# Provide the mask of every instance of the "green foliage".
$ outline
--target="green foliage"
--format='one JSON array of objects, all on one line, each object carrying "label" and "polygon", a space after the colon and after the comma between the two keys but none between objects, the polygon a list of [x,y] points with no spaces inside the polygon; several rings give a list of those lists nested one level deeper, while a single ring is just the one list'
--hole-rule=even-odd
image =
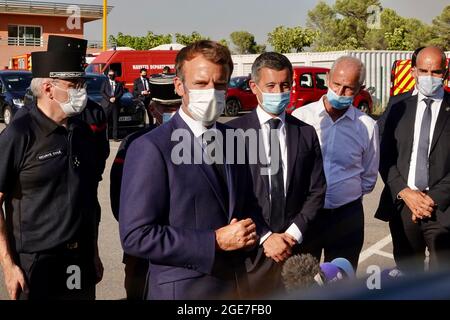
[{"label": "green foliage", "polygon": [[266,45],[258,45],[255,41],[254,35],[246,31],[235,31],[230,34],[230,38],[235,47],[235,52],[238,54],[248,54],[261,53],[265,51]]},{"label": "green foliage", "polygon": [[126,35],[120,32],[118,33],[117,38],[110,34],[109,42],[117,45],[115,46],[125,46],[130,47],[137,50],[147,50],[163,44],[167,44],[172,42],[172,36],[169,34],[163,35],[155,34],[149,30],[147,35],[143,37],[136,36]]},{"label": "green foliage", "polygon": [[268,34],[268,42],[274,49],[274,51],[281,53],[289,53],[293,51],[298,52],[303,51],[304,47],[310,47],[318,33],[309,29],[304,29],[300,27],[285,28],[284,26],[277,26],[273,31]]},{"label": "green foliage", "polygon": [[209,40],[209,38],[204,36],[195,31],[188,35],[177,33],[175,34],[176,42],[183,45],[187,46],[197,41],[202,40]]}]

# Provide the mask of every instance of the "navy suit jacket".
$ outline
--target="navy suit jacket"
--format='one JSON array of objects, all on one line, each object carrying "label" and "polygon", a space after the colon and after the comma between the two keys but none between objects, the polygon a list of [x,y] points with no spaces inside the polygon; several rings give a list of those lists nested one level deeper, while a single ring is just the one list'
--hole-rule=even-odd
[{"label": "navy suit jacket", "polygon": [[[292,223],[296,224],[304,236],[319,211],[323,206],[326,192],[326,182],[323,167],[323,162],[319,140],[314,128],[286,113],[286,137],[288,162],[287,173],[286,203],[283,230],[270,230],[274,232],[284,232]],[[269,179],[268,175],[261,175],[261,164],[258,160],[258,163],[250,165],[255,195],[262,209],[262,213],[266,223],[270,228],[270,204]],[[226,123],[235,128],[260,130],[261,126],[255,109],[250,113]],[[261,247],[258,253],[251,263],[247,262],[247,268],[250,272],[265,256]]]},{"label": "navy suit jacket", "polygon": [[[385,184],[375,216],[379,220],[389,221],[393,215],[400,213],[404,205],[402,200],[397,199],[398,193],[406,187],[408,178],[413,144],[415,120],[418,100],[418,96],[414,95],[400,101],[393,105],[388,115],[380,146],[380,174]],[[445,228],[450,228],[450,150],[449,146],[450,134],[450,93],[445,93],[434,130],[429,156],[429,188],[428,195],[437,203],[436,218]]]},{"label": "navy suit jacket", "polygon": [[[119,221],[121,240],[125,252],[131,255],[150,259],[150,264],[147,299],[203,299],[220,298],[228,294],[243,294],[246,289],[244,258],[248,251],[243,250],[230,252],[215,251],[215,230],[229,224],[232,218],[242,219],[248,217],[258,220],[259,210],[256,201],[252,200],[252,190],[250,174],[247,165],[227,165],[226,171],[228,195],[224,195],[212,165],[203,164],[174,164],[171,158],[172,148],[180,142],[171,140],[172,133],[178,129],[185,129],[190,137],[192,147],[194,137],[192,132],[177,112],[168,122],[135,140],[129,148],[125,162],[121,192]],[[227,127],[217,122],[217,129],[223,131]]]}]

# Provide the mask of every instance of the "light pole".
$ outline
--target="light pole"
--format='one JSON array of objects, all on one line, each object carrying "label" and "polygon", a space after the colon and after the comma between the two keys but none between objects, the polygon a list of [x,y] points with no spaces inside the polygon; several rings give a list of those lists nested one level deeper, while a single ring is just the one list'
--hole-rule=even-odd
[{"label": "light pole", "polygon": [[103,0],[103,51],[106,51],[107,49],[107,0]]}]

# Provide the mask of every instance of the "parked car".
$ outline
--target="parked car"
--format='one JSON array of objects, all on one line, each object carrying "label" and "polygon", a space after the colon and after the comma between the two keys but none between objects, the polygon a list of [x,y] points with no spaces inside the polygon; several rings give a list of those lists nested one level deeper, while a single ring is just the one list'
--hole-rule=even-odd
[{"label": "parked car", "polygon": [[228,87],[226,101],[226,106],[224,112],[226,116],[237,116],[240,111],[248,111],[254,109],[258,104],[256,96],[252,92],[249,86],[249,82],[250,78],[247,76],[231,77]]},{"label": "parked car", "polygon": [[[326,76],[329,71],[329,68],[313,67],[302,67],[293,67],[293,85],[291,91],[290,101],[286,109],[289,114],[296,109],[305,105],[319,100],[323,95],[327,93],[328,88],[326,82]],[[250,76],[240,76],[231,78],[227,92],[226,106],[224,113],[227,116],[237,116],[240,111],[248,111],[254,109],[258,104],[256,97],[250,89],[249,84]],[[372,98],[373,88],[366,90],[363,85],[361,92],[354,99],[353,105],[365,113],[372,113],[373,109],[373,102]]]},{"label": "parked car", "polygon": [[27,89],[30,85],[32,79],[32,75],[30,71],[10,70],[2,70],[0,73],[0,119],[4,122],[6,126],[9,125],[13,117],[18,110],[24,106],[24,97]]},{"label": "parked car", "polygon": [[[134,98],[127,88],[124,88],[125,92],[120,100],[120,108],[118,122],[119,123],[118,132],[119,136],[123,137],[133,132],[145,127],[145,118],[146,112],[142,101]],[[88,73],[86,76],[87,92],[90,99],[101,105],[102,98],[101,89],[103,82],[107,81],[107,77],[101,74],[96,74]],[[109,123],[110,121],[109,130],[109,137],[112,133],[112,120],[110,116]]]}]

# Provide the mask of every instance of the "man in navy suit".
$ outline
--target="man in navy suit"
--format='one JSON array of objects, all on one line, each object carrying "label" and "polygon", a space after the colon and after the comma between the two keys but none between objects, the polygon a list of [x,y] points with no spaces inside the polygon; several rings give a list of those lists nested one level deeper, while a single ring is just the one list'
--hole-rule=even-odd
[{"label": "man in navy suit", "polygon": [[[304,236],[324,202],[326,186],[319,140],[313,127],[293,117],[285,112],[286,105],[289,103],[293,72],[291,63],[285,56],[274,52],[265,52],[256,59],[252,67],[252,78],[249,86],[257,97],[259,104],[255,110],[248,114],[229,122],[230,126],[247,130],[255,130],[260,133],[259,138],[264,143],[257,142],[255,146],[264,146],[264,152],[252,152],[266,155],[272,167],[279,170],[271,170],[269,175],[261,174],[261,168],[265,165],[260,161],[250,164],[255,194],[262,209],[264,220],[270,228],[270,232],[262,235],[259,249],[247,261],[247,269],[249,273],[249,283],[253,295],[260,296],[282,288],[281,275],[282,262],[295,252],[298,252]],[[276,146],[279,147],[279,157],[273,157]],[[271,133],[276,133],[276,140],[269,141]],[[274,164],[278,159],[279,163]]]},{"label": "man in navy suit", "polygon": [[[225,91],[234,66],[228,49],[215,42],[203,40],[186,47],[179,52],[176,59],[177,76],[174,81],[177,94],[182,97],[182,106],[171,120],[134,141],[129,148],[124,166],[119,219],[121,240],[125,253],[150,260],[147,295],[147,299],[207,299],[228,297],[239,298],[244,295],[247,287],[244,259],[249,249],[255,246],[260,231],[255,222],[259,213],[256,201],[252,201],[252,190],[250,174],[246,165],[231,164],[220,161],[210,164],[204,159],[215,158],[208,144],[213,142],[214,150],[220,153],[220,141],[204,138],[211,132],[218,132],[225,137],[226,126],[216,122],[225,107]],[[176,151],[178,146],[187,141],[187,147],[180,156]],[[202,158],[200,162],[193,161],[199,154]]]},{"label": "man in navy suit", "polygon": [[112,123],[113,129],[112,131],[113,139],[117,140],[118,136],[118,122],[120,106],[120,100],[124,93],[124,89],[122,83],[115,80],[115,72],[111,69],[108,73],[108,81],[104,81],[101,88],[102,97],[102,101],[101,103],[105,111],[108,120],[112,115]]}]

